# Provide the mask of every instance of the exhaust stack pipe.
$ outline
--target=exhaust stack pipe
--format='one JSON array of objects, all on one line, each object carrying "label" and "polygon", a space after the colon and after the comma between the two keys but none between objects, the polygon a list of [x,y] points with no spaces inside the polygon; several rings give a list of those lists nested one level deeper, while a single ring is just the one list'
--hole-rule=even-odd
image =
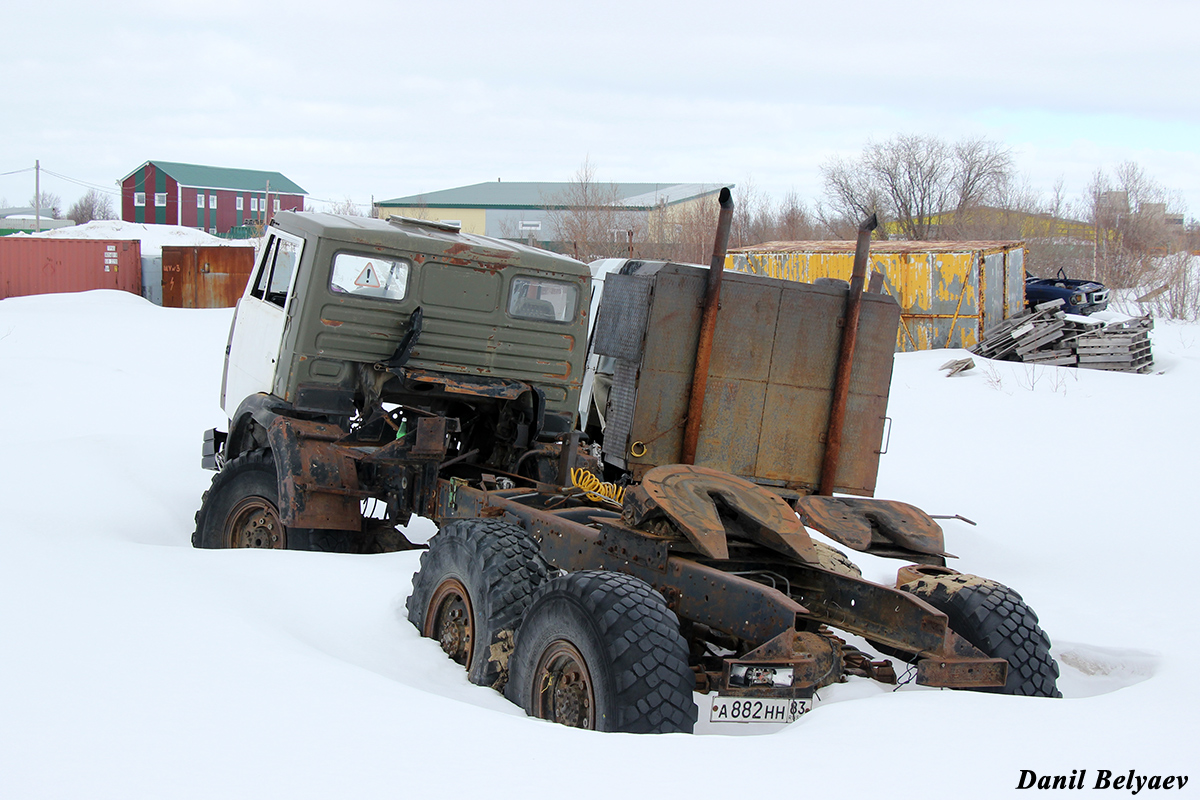
[{"label": "exhaust stack pipe", "polygon": [[839,465],[842,437],[861,308],[861,303],[866,277],[871,235],[878,225],[877,215],[873,214],[859,225],[852,275],[849,288],[830,414],[822,463],[820,483],[818,495],[832,495]]},{"label": "exhaust stack pipe", "polygon": [[680,456],[680,464],[694,465],[700,430],[719,301],[721,284],[734,206],[730,190],[724,186],[719,195],[720,209],[706,292],[694,366],[689,404]]}]

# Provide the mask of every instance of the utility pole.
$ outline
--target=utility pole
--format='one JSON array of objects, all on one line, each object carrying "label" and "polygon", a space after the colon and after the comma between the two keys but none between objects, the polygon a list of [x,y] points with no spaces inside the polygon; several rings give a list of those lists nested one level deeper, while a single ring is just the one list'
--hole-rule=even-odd
[{"label": "utility pole", "polygon": [[40,232],[40,158],[35,163],[35,232]]}]

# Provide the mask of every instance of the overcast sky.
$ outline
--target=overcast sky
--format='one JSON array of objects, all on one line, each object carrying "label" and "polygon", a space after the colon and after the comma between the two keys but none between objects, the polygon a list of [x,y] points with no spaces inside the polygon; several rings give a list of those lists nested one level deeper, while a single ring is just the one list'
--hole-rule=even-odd
[{"label": "overcast sky", "polygon": [[[348,198],[361,203],[492,180],[565,181],[588,159],[602,181],[749,183],[777,200],[792,189],[810,205],[822,196],[820,165],[835,155],[856,156],[866,142],[912,132],[952,139],[982,135],[1011,146],[1019,171],[1046,193],[1060,176],[1070,197],[1080,196],[1094,172],[1132,160],[1179,196],[1189,216],[1200,217],[1200,4],[1193,0],[1081,0],[785,2],[479,2],[234,2],[55,2],[6,4],[0,29],[3,123],[0,127],[0,174],[31,168],[36,158],[51,172],[114,192],[115,182],[149,159],[279,171],[306,189],[316,205]],[[23,205],[34,195],[32,171],[0,176],[0,199]],[[42,186],[70,204],[87,188],[44,173]]]}]

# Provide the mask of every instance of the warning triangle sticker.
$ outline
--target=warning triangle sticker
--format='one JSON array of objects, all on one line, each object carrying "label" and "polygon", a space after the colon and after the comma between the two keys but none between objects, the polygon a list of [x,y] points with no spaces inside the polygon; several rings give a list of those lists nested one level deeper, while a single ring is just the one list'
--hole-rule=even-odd
[{"label": "warning triangle sticker", "polygon": [[380,281],[373,263],[368,263],[353,283],[358,287],[379,289],[383,287]]}]

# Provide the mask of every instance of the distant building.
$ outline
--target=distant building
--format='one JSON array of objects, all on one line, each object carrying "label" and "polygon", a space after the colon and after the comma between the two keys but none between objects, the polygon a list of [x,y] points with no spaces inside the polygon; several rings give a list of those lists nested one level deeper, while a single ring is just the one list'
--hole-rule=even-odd
[{"label": "distant building", "polygon": [[[506,182],[496,181],[402,197],[375,203],[375,213],[377,217],[404,216],[456,223],[464,232],[513,239],[532,239],[544,244],[553,241],[555,233],[551,229],[556,212],[578,210],[571,198],[578,196],[579,184],[564,182]],[[602,203],[611,203],[637,220],[635,224],[641,231],[653,231],[667,226],[666,222],[687,205],[716,195],[721,187],[733,184],[709,183],[644,183],[595,183],[595,190]],[[628,231],[615,229],[610,233],[616,241],[623,241]]]},{"label": "distant building", "polygon": [[128,222],[180,225],[199,229],[212,234],[230,234],[269,222],[275,212],[281,210],[302,210],[306,191],[278,172],[225,168],[161,161],[147,161],[122,179],[121,219]]},{"label": "distant building", "polygon": [[17,207],[13,208],[0,208],[0,236],[21,232],[30,233],[66,227],[75,226],[74,220],[66,219],[57,219],[49,217],[32,207]]}]

